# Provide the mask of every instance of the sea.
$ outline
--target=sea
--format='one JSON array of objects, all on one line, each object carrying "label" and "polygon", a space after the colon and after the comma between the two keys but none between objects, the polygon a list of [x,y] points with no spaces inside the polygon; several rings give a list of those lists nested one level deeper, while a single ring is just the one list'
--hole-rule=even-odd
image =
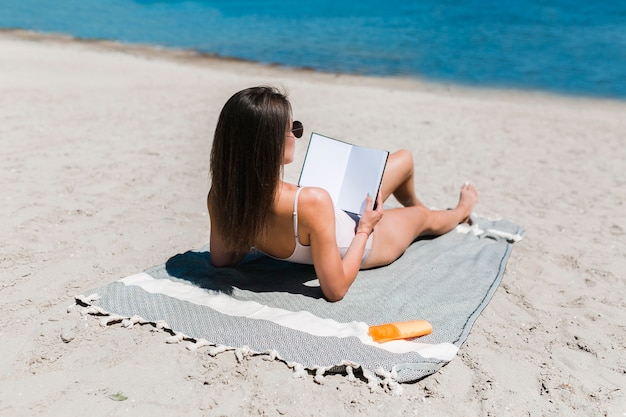
[{"label": "sea", "polygon": [[0,28],[69,35],[84,39],[105,39],[128,43],[190,49],[213,55],[326,72],[392,77],[414,77],[431,81],[483,87],[547,91],[560,94],[626,99],[626,0],[572,1],[568,0],[329,0],[49,0],[0,0]]}]

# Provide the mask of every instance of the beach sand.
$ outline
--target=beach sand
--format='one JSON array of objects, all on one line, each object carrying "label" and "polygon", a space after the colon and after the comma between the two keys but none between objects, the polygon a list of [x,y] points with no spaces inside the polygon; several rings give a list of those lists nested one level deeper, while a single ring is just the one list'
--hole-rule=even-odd
[{"label": "beach sand", "polygon": [[[172,416],[336,416],[357,414],[367,416],[626,416],[626,102],[557,96],[540,93],[466,88],[401,79],[383,79],[319,73],[199,56],[189,53],[47,37],[20,32],[0,33],[0,172],[2,188],[0,210],[0,416]],[[99,326],[99,320],[70,309],[76,295],[161,263],[173,255],[206,244],[210,230],[204,201],[208,186],[208,159],[215,122],[225,100],[241,88],[262,84],[278,85],[289,91],[296,119],[304,121],[305,128],[360,144],[393,150],[404,147],[414,152],[418,196],[429,206],[443,208],[455,204],[460,186],[468,179],[478,185],[481,195],[476,214],[491,217],[505,217],[525,227],[528,237],[515,245],[501,285],[454,360],[435,375],[413,384],[405,384],[402,397],[370,391],[363,381],[350,382],[342,375],[329,375],[321,386],[310,375],[296,380],[285,363],[253,357],[239,364],[231,351],[213,357],[164,342],[168,335],[150,326]],[[285,169],[285,179],[296,181],[307,142],[302,142],[294,163]]]}]

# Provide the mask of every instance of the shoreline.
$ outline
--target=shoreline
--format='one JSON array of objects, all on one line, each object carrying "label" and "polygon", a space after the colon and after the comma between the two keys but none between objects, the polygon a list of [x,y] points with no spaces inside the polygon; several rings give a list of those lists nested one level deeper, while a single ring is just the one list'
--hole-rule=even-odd
[{"label": "shoreline", "polygon": [[296,78],[317,78],[329,82],[336,78],[345,83],[352,83],[398,89],[428,91],[441,94],[467,91],[471,93],[484,95],[488,97],[501,94],[512,94],[530,99],[541,97],[579,101],[589,101],[626,103],[626,97],[613,97],[588,95],[577,93],[557,92],[540,89],[477,85],[432,80],[416,76],[381,76],[331,72],[303,67],[293,67],[275,63],[266,64],[256,61],[207,53],[191,49],[174,48],[151,44],[135,44],[106,39],[93,39],[81,38],[68,34],[62,33],[40,32],[27,29],[7,28],[0,28],[0,37],[11,39],[58,44],[74,44],[97,50],[114,51],[132,55],[146,59],[158,59],[223,69],[232,68],[239,72],[250,74],[266,73],[270,75],[279,74]]},{"label": "shoreline", "polygon": [[[19,417],[88,414],[92,416],[184,414],[191,417],[212,415],[335,416],[423,415],[442,417],[453,415],[620,417],[626,412],[625,302],[619,288],[626,288],[626,185],[623,175],[626,152],[626,103],[510,91],[497,92],[301,71],[186,56],[160,59],[162,52],[120,51],[90,42],[16,39],[0,33],[3,58],[0,68],[0,137],[3,193],[0,208],[0,298],[0,413]],[[371,392],[363,380],[350,381],[343,375],[326,375],[324,385],[315,383],[312,373],[297,379],[284,363],[251,356],[240,361],[231,353],[211,354],[165,343],[168,335],[152,326],[102,326],[97,317],[83,316],[74,306],[74,296],[163,263],[175,254],[202,247],[208,241],[208,157],[217,116],[227,98],[239,89],[258,84],[275,84],[289,91],[295,115],[309,129],[372,147],[412,151],[418,197],[428,206],[445,208],[457,200],[460,185],[469,180],[477,184],[481,195],[475,213],[484,217],[510,219],[526,229],[526,238],[514,245],[500,286],[473,326],[457,357],[435,374],[413,384],[403,384],[403,397],[393,397],[383,391]],[[285,180],[297,181],[307,141],[297,144],[295,162],[284,169]]]}]

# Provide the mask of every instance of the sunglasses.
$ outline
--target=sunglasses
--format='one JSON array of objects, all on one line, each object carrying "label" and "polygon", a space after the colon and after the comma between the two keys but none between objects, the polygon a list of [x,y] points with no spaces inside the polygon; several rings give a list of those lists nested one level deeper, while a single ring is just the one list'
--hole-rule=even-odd
[{"label": "sunglasses", "polygon": [[299,121],[293,121],[293,126],[291,130],[291,131],[294,135],[297,138],[301,138],[303,134],[303,128],[304,130],[303,124]]}]

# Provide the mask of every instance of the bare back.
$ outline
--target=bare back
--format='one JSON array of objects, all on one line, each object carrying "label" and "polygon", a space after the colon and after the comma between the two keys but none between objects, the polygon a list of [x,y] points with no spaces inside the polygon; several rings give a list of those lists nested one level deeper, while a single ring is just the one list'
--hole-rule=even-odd
[{"label": "bare back", "polygon": [[[298,187],[292,184],[282,183],[277,193],[273,209],[268,218],[264,232],[266,232],[256,244],[256,248],[265,253],[274,257],[284,259],[289,258],[294,251],[295,247],[295,234],[293,218],[294,204]],[[299,240],[301,244],[307,246],[310,244],[308,230],[304,224],[299,224]]]},{"label": "bare back", "polygon": [[[263,234],[255,244],[255,248],[273,257],[284,259],[289,258],[294,251],[296,244],[293,217],[294,203],[298,187],[288,183],[281,183],[272,209],[268,216]],[[211,222],[211,248],[212,258],[223,259],[232,259],[232,256],[223,250],[221,231],[218,224]],[[299,242],[305,246],[310,245],[309,228],[311,214],[305,209],[299,212]],[[210,215],[212,208],[211,194],[209,193],[207,204]],[[306,199],[305,194],[301,193],[300,199]],[[323,220],[318,218],[317,222]]]}]

